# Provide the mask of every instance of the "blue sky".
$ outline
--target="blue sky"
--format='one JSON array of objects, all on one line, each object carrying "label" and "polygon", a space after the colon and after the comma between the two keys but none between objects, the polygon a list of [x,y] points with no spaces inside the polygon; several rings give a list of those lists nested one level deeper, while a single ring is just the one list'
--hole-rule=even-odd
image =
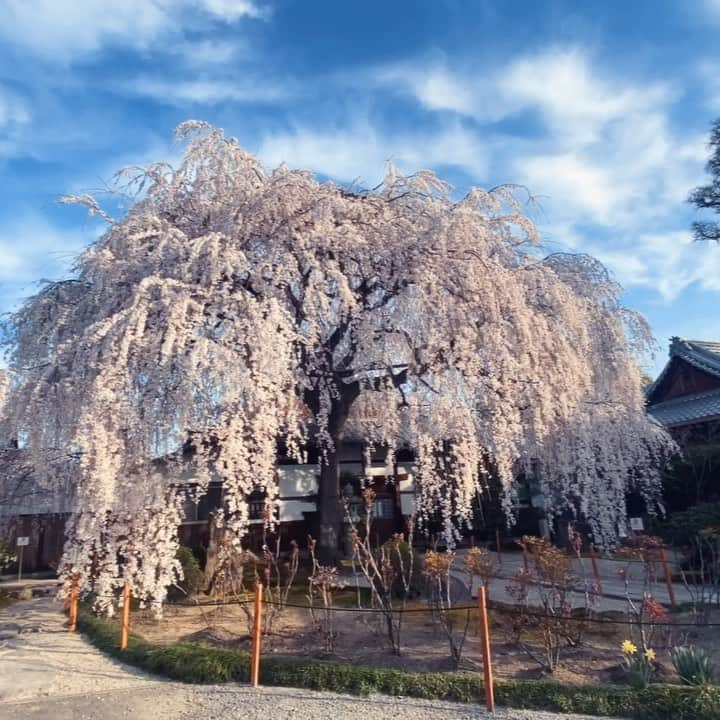
[{"label": "blue sky", "polygon": [[470,185],[525,184],[540,200],[535,219],[551,248],[590,252],[605,262],[625,288],[625,303],[643,312],[650,321],[661,348],[653,367],[661,366],[670,335],[720,339],[720,247],[692,244],[688,227],[696,213],[684,202],[690,188],[703,182],[709,124],[720,115],[720,0],[657,2],[608,0],[604,3],[432,0],[337,1],[297,0],[0,0],[0,310],[7,310],[33,291],[39,278],[56,278],[65,273],[73,254],[96,236],[99,226],[86,220],[80,209],[56,204],[60,194],[101,189],[121,166],[178,158],[171,130],[184,119],[199,118],[221,126],[271,167],[283,161],[341,181],[375,185],[390,158],[405,172],[431,167],[464,192]]}]

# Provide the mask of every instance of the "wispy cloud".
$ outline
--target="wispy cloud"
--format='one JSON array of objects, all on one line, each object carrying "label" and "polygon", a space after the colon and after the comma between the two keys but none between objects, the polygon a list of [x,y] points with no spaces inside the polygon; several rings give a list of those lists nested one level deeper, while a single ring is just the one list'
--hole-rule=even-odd
[{"label": "wispy cloud", "polygon": [[19,148],[20,136],[24,128],[29,125],[32,119],[32,114],[28,103],[15,92],[0,84],[0,159],[14,155]]},{"label": "wispy cloud", "polygon": [[37,291],[39,281],[43,279],[58,279],[66,275],[74,258],[86,245],[98,236],[94,227],[87,227],[71,231],[55,227],[39,214],[32,212],[25,212],[17,215],[12,221],[0,226],[0,297],[6,310],[10,303],[28,296]]},{"label": "wispy cloud", "polygon": [[252,0],[107,0],[101,3],[94,0],[34,0],[5,0],[0,6],[0,36],[7,42],[49,59],[65,61],[72,60],[97,51],[105,46],[147,48],[159,38],[167,39],[196,28],[198,22],[234,23],[243,18],[262,18],[267,14],[263,7]]},{"label": "wispy cloud", "polygon": [[[541,196],[551,241],[578,249],[591,250],[602,257],[625,285],[655,288],[664,299],[672,299],[693,282],[712,290],[720,289],[720,283],[714,276],[720,257],[690,243],[687,214],[680,211],[690,188],[700,180],[706,156],[705,135],[677,131],[672,124],[672,108],[681,95],[669,81],[634,79],[607,68],[582,48],[550,46],[535,53],[517,56],[486,71],[471,67],[456,67],[437,59],[380,68],[369,75],[371,84],[411,95],[427,111],[471,117],[481,127],[494,127],[485,144],[492,169],[503,168],[503,173]],[[502,124],[521,114],[533,114],[538,128],[530,140],[519,136]],[[595,240],[602,235],[602,246]]]},{"label": "wispy cloud", "polygon": [[689,232],[683,231],[653,232],[625,238],[622,249],[612,249],[602,246],[592,247],[593,253],[611,269],[619,281],[627,287],[646,287],[656,290],[665,301],[671,301],[677,298],[683,290],[695,283],[704,290],[720,292],[720,253],[716,246],[694,242]]},{"label": "wispy cloud", "polygon": [[702,5],[705,11],[705,13],[710,19],[720,21],[720,0],[702,0]]},{"label": "wispy cloud", "polygon": [[166,77],[155,77],[143,76],[123,84],[122,93],[149,98],[160,104],[186,106],[190,104],[204,104],[209,105],[229,101],[241,103],[253,102],[262,103],[272,103],[287,99],[293,93],[290,88],[270,83],[264,83],[249,78],[239,79],[216,78],[180,79],[173,80]]},{"label": "wispy cloud", "polygon": [[366,121],[357,121],[351,125],[339,128],[323,127],[298,127],[290,131],[268,134],[260,141],[258,155],[267,165],[274,166],[284,162],[292,166],[308,168],[342,181],[356,181],[366,185],[373,185],[382,179],[387,162],[392,159],[403,171],[410,172],[423,168],[453,167],[459,168],[475,177],[482,177],[488,168],[486,154],[476,135],[454,122],[435,131],[399,133],[388,133]]}]

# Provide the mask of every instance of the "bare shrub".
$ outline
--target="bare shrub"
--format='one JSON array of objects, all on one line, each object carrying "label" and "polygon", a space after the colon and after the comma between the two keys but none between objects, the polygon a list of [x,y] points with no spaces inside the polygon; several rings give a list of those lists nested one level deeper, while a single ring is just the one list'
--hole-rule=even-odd
[{"label": "bare shrub", "polygon": [[[580,614],[574,613],[571,600],[576,580],[571,570],[571,558],[558,548],[541,538],[524,536],[520,542],[527,559],[527,567],[518,572],[508,585],[508,591],[515,601],[516,607],[511,617],[510,628],[512,640],[520,645],[532,659],[548,672],[553,672],[559,664],[563,647],[578,645],[581,641],[586,625],[585,619],[590,610],[588,606],[582,608]],[[539,636],[543,652],[538,652],[536,643],[529,641]]]},{"label": "bare shrub", "polygon": [[266,528],[263,537],[263,547],[261,555],[242,549],[236,536],[229,532],[223,533],[217,544],[216,556],[213,563],[213,573],[210,584],[210,591],[223,602],[234,599],[242,602],[242,607],[247,617],[249,632],[251,632],[253,623],[253,608],[249,600],[257,583],[262,582],[264,607],[262,616],[263,634],[271,635],[275,623],[284,612],[297,575],[299,564],[299,549],[295,540],[291,541],[289,554],[281,553],[281,539],[279,535],[274,540],[272,547],[268,545],[269,535]]},{"label": "bare shrub", "polygon": [[[371,607],[379,611],[381,621],[382,633],[387,640],[393,653],[397,655],[401,655],[401,635],[403,611],[412,591],[412,581],[415,564],[413,546],[414,523],[412,517],[408,518],[407,542],[401,533],[396,534],[387,542],[379,547],[373,548],[371,543],[372,531],[372,508],[375,494],[372,489],[366,488],[363,493],[364,516],[356,526],[351,519],[348,502],[344,505],[346,518],[351,527],[350,533],[353,552],[352,560],[354,572],[359,570],[367,581],[371,595]],[[402,552],[406,544],[410,549],[409,553]]]},{"label": "bare shrub", "polygon": [[452,592],[452,581],[451,572],[455,559],[455,553],[450,551],[442,552],[431,550],[425,555],[424,574],[428,582],[428,602],[432,610],[433,619],[437,621],[446,635],[452,661],[455,668],[459,666],[470,622],[470,611],[454,610]]},{"label": "bare shrub", "polygon": [[[323,639],[323,647],[326,652],[333,652],[337,635],[333,602],[333,595],[335,591],[344,588],[346,584],[337,577],[337,567],[324,565],[318,562],[315,552],[317,542],[312,536],[308,536],[308,547],[312,564],[312,572],[308,579],[308,592],[307,596],[314,627]],[[318,600],[320,604],[318,609]]]}]

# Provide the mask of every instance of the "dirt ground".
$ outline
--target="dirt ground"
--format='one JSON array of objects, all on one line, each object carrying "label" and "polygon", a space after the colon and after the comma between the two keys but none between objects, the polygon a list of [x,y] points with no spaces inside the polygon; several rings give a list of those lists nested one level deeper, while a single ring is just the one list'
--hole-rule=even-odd
[{"label": "dirt ground", "polygon": [[[402,632],[403,651],[400,657],[391,654],[383,632],[382,615],[338,610],[333,614],[336,634],[333,652],[327,652],[324,646],[325,638],[307,609],[287,608],[273,620],[271,633],[264,638],[263,652],[312,658],[333,659],[361,664],[397,667],[413,670],[440,671],[452,669],[447,639],[442,628],[429,612],[408,613],[404,616]],[[235,604],[218,607],[168,607],[162,621],[155,620],[147,613],[140,612],[133,615],[133,631],[154,642],[171,643],[179,640],[199,642],[250,650],[248,612]],[[553,676],[562,682],[585,684],[624,682],[619,645],[627,638],[637,639],[637,633],[628,634],[629,627],[607,623],[588,625],[580,645],[562,647],[561,664]],[[496,678],[536,678],[542,676],[542,668],[527,652],[540,653],[538,637],[526,636],[528,650],[514,642],[508,618],[503,612],[491,611],[492,651]],[[656,680],[676,682],[668,650],[675,645],[688,643],[703,647],[720,662],[720,628],[658,628],[649,637],[649,644],[658,654]],[[477,623],[477,612],[458,611],[456,621],[462,627],[469,620],[460,669],[476,670],[483,666]],[[678,623],[691,622],[689,614],[672,615]],[[620,613],[604,617],[621,619]]]}]

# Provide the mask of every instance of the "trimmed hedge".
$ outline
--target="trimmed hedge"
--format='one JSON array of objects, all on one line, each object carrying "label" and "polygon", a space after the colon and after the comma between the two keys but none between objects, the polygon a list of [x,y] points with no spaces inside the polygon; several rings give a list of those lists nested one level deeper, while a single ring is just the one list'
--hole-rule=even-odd
[{"label": "trimmed hedge", "polygon": [[[720,719],[720,686],[694,687],[654,684],[642,691],[626,687],[596,686],[570,686],[542,680],[495,682],[495,695],[497,704],[515,708],[631,718],[637,720],[712,720]],[[297,658],[271,656],[261,659],[261,682],[265,685],[297,687],[362,695],[375,692],[398,696],[484,703],[483,680],[476,674],[458,672],[422,673],[325,661],[310,661]],[[134,636],[130,637],[127,650],[121,652],[118,647],[119,633],[117,624],[95,616],[86,607],[80,607],[78,626],[95,646],[127,663],[166,677],[189,683],[223,683],[231,681],[247,682],[250,674],[250,658],[246,652],[192,643],[179,643],[165,646],[153,644]]]}]

